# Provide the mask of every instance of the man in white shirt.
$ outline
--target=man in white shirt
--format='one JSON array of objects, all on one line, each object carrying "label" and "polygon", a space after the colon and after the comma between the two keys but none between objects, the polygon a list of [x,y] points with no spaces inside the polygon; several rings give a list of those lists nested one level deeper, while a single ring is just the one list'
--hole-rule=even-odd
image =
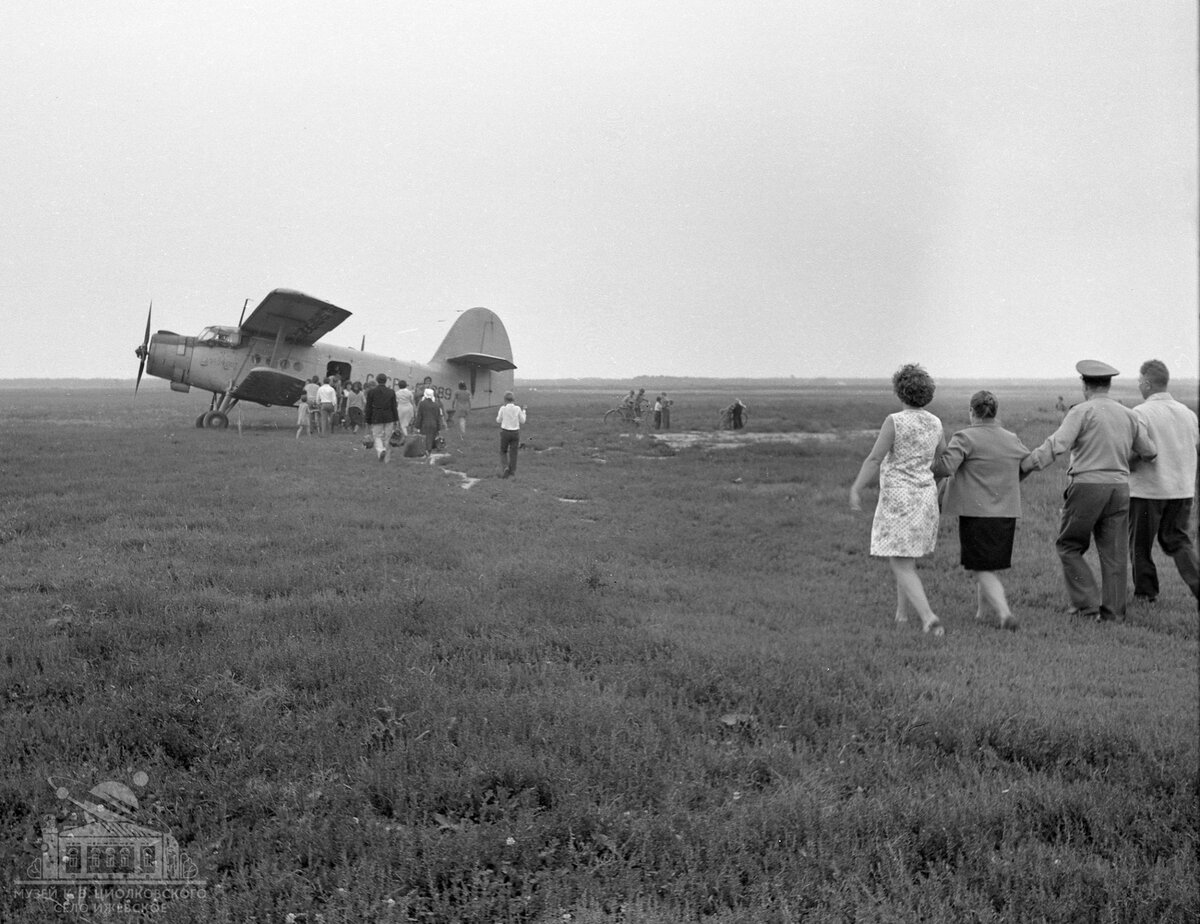
[{"label": "man in white shirt", "polygon": [[331,432],[333,415],[338,399],[337,390],[328,377],[319,387],[317,397],[320,411],[319,426],[321,436],[327,436]]},{"label": "man in white shirt", "polygon": [[496,418],[501,428],[500,454],[505,465],[501,477],[515,477],[520,439],[520,426],[526,422],[526,410],[515,404],[513,392],[507,392],[504,397],[505,403],[500,407]]},{"label": "man in white shirt", "polygon": [[1130,491],[1129,530],[1135,601],[1154,602],[1159,592],[1158,574],[1152,559],[1152,549],[1156,539],[1164,552],[1172,558],[1179,573],[1194,595],[1200,599],[1200,570],[1189,530],[1190,517],[1195,490],[1200,429],[1197,415],[1168,392],[1169,371],[1160,360],[1149,360],[1140,367],[1139,389],[1145,401],[1133,410],[1144,422],[1159,452],[1154,463],[1132,465],[1129,479]]}]

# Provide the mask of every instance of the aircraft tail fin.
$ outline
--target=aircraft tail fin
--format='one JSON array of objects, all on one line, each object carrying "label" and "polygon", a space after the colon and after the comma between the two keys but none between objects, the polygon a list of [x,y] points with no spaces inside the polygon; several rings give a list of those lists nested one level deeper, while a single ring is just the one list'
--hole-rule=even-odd
[{"label": "aircraft tail fin", "polygon": [[500,403],[504,392],[512,389],[514,364],[508,335],[499,316],[487,308],[475,307],[462,313],[435,352],[432,363],[448,363],[462,368],[463,381],[469,381],[472,393],[479,397],[488,396],[488,404]]}]

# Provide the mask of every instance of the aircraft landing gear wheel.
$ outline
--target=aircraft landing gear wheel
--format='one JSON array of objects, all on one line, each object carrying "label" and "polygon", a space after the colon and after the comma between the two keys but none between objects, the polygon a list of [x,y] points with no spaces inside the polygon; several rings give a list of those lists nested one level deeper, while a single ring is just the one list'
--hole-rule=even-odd
[{"label": "aircraft landing gear wheel", "polygon": [[202,426],[207,429],[224,429],[228,427],[228,419],[226,415],[219,411],[210,411],[202,416]]},{"label": "aircraft landing gear wheel", "polygon": [[195,423],[195,428],[203,428],[206,414],[201,414],[196,418]]}]

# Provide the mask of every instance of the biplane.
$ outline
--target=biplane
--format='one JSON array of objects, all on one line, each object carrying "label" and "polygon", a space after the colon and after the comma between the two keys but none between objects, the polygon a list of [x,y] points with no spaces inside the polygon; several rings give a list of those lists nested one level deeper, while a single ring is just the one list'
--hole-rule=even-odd
[{"label": "biplane", "polygon": [[143,340],[134,353],[140,358],[135,393],[144,372],[169,381],[172,391],[187,392],[193,387],[212,392],[211,408],[196,419],[197,428],[227,428],[229,410],[241,401],[268,406],[296,406],[310,378],[337,375],[345,383],[386,373],[389,381],[399,378],[416,387],[432,388],[439,399],[449,400],[459,381],[468,385],[475,408],[501,405],[505,392],[512,390],[514,366],[509,338],[499,317],[488,308],[474,307],[461,313],[427,364],[318,342],[352,315],[346,310],[294,290],[274,289],[246,318],[245,313],[237,326],[209,326],[193,338],[162,329],[151,336],[151,304]]}]

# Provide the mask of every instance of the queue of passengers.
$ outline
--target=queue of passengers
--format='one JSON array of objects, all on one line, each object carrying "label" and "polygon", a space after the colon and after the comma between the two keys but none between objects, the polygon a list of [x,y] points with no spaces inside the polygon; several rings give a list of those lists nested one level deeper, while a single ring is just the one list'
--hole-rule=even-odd
[{"label": "queue of passengers", "polygon": [[454,397],[453,409],[448,414],[437,397],[431,378],[427,376],[415,392],[404,379],[389,380],[385,373],[367,377],[366,382],[354,381],[344,388],[340,377],[332,375],[322,380],[315,375],[306,383],[299,399],[296,438],[303,434],[325,436],[340,428],[355,434],[361,429],[368,434],[363,445],[375,447],[381,461],[385,461],[394,442],[402,445],[411,434],[420,434],[422,455],[432,452],[441,443],[441,435],[453,418],[457,421],[461,441],[465,443],[466,422],[470,408],[470,394],[464,383],[460,383]]}]

